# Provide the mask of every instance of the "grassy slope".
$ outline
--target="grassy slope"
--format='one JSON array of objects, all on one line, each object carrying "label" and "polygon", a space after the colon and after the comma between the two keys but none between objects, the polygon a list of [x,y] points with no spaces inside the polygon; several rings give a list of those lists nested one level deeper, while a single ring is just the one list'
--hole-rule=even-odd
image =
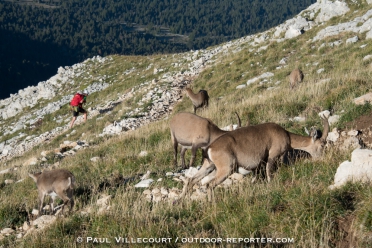
[{"label": "grassy slope", "polygon": [[[290,167],[283,166],[276,172],[272,183],[260,182],[252,185],[247,177],[244,182],[229,189],[217,188],[213,203],[186,200],[175,204],[164,202],[155,204],[146,202],[141,189],[133,189],[134,182],[117,186],[113,179],[119,176],[132,177],[151,169],[153,178],[165,178],[165,172],[173,170],[171,142],[166,119],[118,137],[112,138],[97,138],[105,124],[120,117],[120,109],[135,104],[135,100],[116,107],[113,112],[98,120],[89,120],[87,124],[76,127],[77,133],[67,138],[62,136],[47,144],[37,147],[23,157],[11,160],[6,166],[22,164],[28,157],[39,155],[40,151],[56,147],[64,140],[78,139],[81,134],[95,146],[62,160],[61,167],[70,169],[76,176],[78,183],[76,202],[77,212],[67,218],[59,219],[51,228],[16,242],[14,236],[1,241],[5,246],[44,247],[84,247],[90,244],[77,245],[75,239],[79,236],[109,237],[114,242],[114,237],[196,237],[268,237],[295,238],[290,247],[338,247],[349,238],[345,235],[342,222],[348,222],[346,230],[354,235],[356,246],[363,247],[371,245],[372,221],[372,187],[360,184],[348,185],[336,191],[327,190],[341,161],[350,159],[350,153],[330,149],[321,161],[299,161]],[[326,40],[330,41],[342,39],[344,43],[338,47],[317,48],[325,41],[306,42],[321,29],[316,28],[295,39],[269,44],[268,49],[259,53],[249,52],[247,45],[237,54],[231,53],[219,58],[213,66],[205,70],[193,83],[195,89],[208,89],[211,99],[209,109],[200,113],[221,126],[226,126],[234,120],[233,111],[238,111],[244,119],[248,113],[253,124],[271,121],[279,123],[288,130],[301,134],[304,126],[321,125],[317,112],[329,108],[343,116],[338,127],[364,113],[371,111],[370,107],[357,107],[352,103],[352,99],[370,90],[371,67],[369,63],[361,61],[364,56],[372,53],[372,46],[360,35],[360,41],[351,45],[345,45],[345,40],[355,35],[347,33]],[[162,60],[161,55],[152,57],[134,57],[114,56],[115,63],[97,69],[96,73],[112,76],[116,86],[96,94],[94,98],[103,102],[115,92],[124,92],[135,84],[151,80],[151,71],[139,70],[140,77],[134,74],[129,78],[115,74],[130,67],[146,68],[150,62],[161,68],[169,67],[173,60],[171,55]],[[1,184],[0,227],[20,226],[37,203],[37,192],[32,179],[27,179],[23,183],[8,185]],[[111,211],[103,215],[92,214],[81,217],[78,211],[91,205],[104,193],[113,195]],[[242,90],[235,90],[236,86],[267,71],[275,73],[272,83],[281,81],[280,89],[271,91],[265,89],[271,85],[254,84]],[[294,93],[289,90],[286,76],[297,63],[305,73],[305,81]],[[38,165],[31,168],[20,167],[16,173],[0,176],[0,181],[10,178],[18,179],[26,177],[28,170],[42,168]],[[174,112],[191,110],[191,102],[186,98],[176,107]],[[182,187],[179,183],[166,179],[151,186]],[[307,122],[303,124],[289,122],[289,118],[299,115],[307,116]],[[275,69],[281,58],[289,56],[288,67],[279,70]],[[89,160],[95,155],[103,158],[101,162],[94,163]],[[137,156],[143,150],[148,150],[148,155],[144,157]],[[354,15],[353,10],[342,20],[346,20]],[[318,68],[325,68],[325,72],[317,74]],[[340,19],[335,18],[329,23],[338,23]],[[326,78],[331,80],[323,83],[318,82]],[[358,15],[367,10],[359,8]],[[364,49],[359,48],[363,44],[368,44]],[[124,66],[130,60],[132,65]],[[180,246],[174,243],[168,246]]]}]

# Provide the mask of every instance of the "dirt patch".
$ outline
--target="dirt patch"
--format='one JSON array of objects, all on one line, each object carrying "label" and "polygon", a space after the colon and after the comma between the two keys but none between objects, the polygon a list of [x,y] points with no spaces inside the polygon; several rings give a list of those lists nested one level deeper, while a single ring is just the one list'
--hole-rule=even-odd
[{"label": "dirt patch", "polygon": [[334,240],[333,242],[335,246],[335,247],[342,248],[357,247],[358,243],[356,242],[358,241],[352,227],[355,219],[355,216],[352,214],[336,220],[336,229],[338,229],[338,233],[340,233],[340,236],[338,240]]},{"label": "dirt patch", "polygon": [[361,133],[358,135],[364,144],[370,148],[372,148],[372,111],[371,113],[359,117],[353,121],[346,124],[346,129],[348,130],[353,129],[357,130]]}]

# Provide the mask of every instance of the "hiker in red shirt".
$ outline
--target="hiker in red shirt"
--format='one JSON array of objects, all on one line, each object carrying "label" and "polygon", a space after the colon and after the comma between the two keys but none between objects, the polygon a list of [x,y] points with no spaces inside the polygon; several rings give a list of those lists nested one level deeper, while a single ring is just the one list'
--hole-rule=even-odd
[{"label": "hiker in red shirt", "polygon": [[86,101],[86,96],[88,96],[88,92],[89,91],[85,90],[81,93],[76,93],[70,103],[73,113],[73,117],[71,123],[70,122],[70,127],[71,129],[79,113],[83,113],[84,115],[84,120],[86,123],[87,117],[87,112],[82,106]]}]

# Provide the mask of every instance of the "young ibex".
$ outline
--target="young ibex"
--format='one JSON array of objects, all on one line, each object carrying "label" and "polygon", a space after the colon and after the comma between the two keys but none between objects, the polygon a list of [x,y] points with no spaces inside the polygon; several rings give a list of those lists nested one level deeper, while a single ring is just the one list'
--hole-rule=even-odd
[{"label": "young ibex", "polygon": [[299,69],[297,68],[295,69],[290,73],[289,78],[290,84],[290,88],[292,89],[298,85],[300,83],[301,83],[304,77],[304,75],[302,71]]},{"label": "young ibex", "polygon": [[[313,158],[319,158],[322,154],[329,128],[328,119],[324,118],[324,128],[322,137],[318,139],[314,136],[313,137],[297,135],[289,132],[275,123],[266,123],[253,126],[244,127],[227,133],[215,140],[207,149],[208,158],[204,159],[204,163],[202,167],[194,177],[186,181],[182,195],[183,197],[193,186],[196,183],[215,169],[217,171],[210,174],[208,188],[212,188],[224,181],[229,175],[239,167],[256,171],[256,176],[261,164],[266,162],[266,173],[269,183],[271,179],[272,168],[275,160],[279,157],[284,155],[286,151],[292,148],[306,151],[311,154]],[[252,181],[256,180],[255,176]]]},{"label": "young ibex", "polygon": [[[200,148],[203,150],[216,139],[227,132],[219,128],[210,120],[206,118],[201,117],[190,113],[182,112],[177,114],[171,119],[170,123],[171,139],[173,144],[174,152],[174,164],[177,168],[177,162],[178,144],[182,145],[181,146],[181,152],[182,168],[186,168],[184,154],[185,156],[186,149],[191,149],[192,155],[189,166],[193,166],[192,165],[195,159],[197,149]],[[204,150],[203,152],[203,158],[204,156]]]},{"label": "young ibex", "polygon": [[54,169],[56,170],[46,171],[28,175],[34,180],[36,184],[38,189],[39,207],[39,215],[41,215],[44,198],[47,194],[52,197],[51,211],[53,214],[54,208],[54,203],[56,196],[60,197],[63,201],[62,212],[63,215],[64,206],[70,202],[70,207],[69,212],[71,212],[73,208],[74,204],[73,195],[75,181],[75,177],[70,171],[63,169]]},{"label": "young ibex", "polygon": [[192,89],[188,88],[185,89],[187,94],[191,100],[193,104],[194,114],[196,114],[196,110],[199,108],[204,107],[208,107],[209,100],[209,96],[206,90],[201,90],[196,94],[193,93]]}]

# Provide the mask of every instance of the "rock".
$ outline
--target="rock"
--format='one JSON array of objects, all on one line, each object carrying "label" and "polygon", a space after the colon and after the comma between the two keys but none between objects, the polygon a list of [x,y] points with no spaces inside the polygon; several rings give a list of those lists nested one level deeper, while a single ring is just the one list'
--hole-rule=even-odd
[{"label": "rock", "polygon": [[325,69],[323,68],[321,68],[317,70],[317,73],[320,74],[320,73],[324,72]]},{"label": "rock", "polygon": [[33,209],[31,213],[33,214],[31,215],[38,216],[39,212],[37,209]]},{"label": "rock", "polygon": [[338,115],[332,115],[334,116],[330,116],[328,119],[329,125],[332,125],[338,122],[340,118],[340,116]]},{"label": "rock", "polygon": [[139,157],[143,157],[148,155],[148,152],[146,151],[141,151],[139,155]]},{"label": "rock", "polygon": [[316,22],[325,22],[331,19],[332,17],[344,15],[346,13],[350,10],[346,3],[344,2],[338,1],[338,0],[333,2],[324,0],[321,0],[325,2],[320,3],[321,5],[321,10],[319,14],[318,14],[316,18]]},{"label": "rock", "polygon": [[152,194],[156,194],[160,193],[160,189],[156,188],[154,188],[151,192]]},{"label": "rock", "polygon": [[297,116],[299,117],[290,118],[291,121],[300,122],[305,122],[306,120],[306,118],[304,117]]},{"label": "rock", "polygon": [[339,139],[340,135],[337,129],[338,128],[335,128],[331,131],[333,132],[329,132],[327,137],[327,141],[330,141],[335,142]]},{"label": "rock", "polygon": [[100,157],[93,157],[89,160],[93,162],[98,162],[100,159]]},{"label": "rock", "polygon": [[228,178],[224,180],[222,184],[224,186],[231,186],[233,182],[233,180],[229,178]]},{"label": "rock", "polygon": [[335,175],[334,184],[329,187],[329,189],[333,189],[338,188],[344,185],[348,182],[357,182],[372,183],[372,150],[366,149],[357,149],[352,152],[351,157],[351,161],[345,161],[341,163],[337,170]]},{"label": "rock", "polygon": [[152,202],[152,194],[149,194],[145,195],[145,198],[147,202]]},{"label": "rock", "polygon": [[45,229],[43,228],[47,227],[53,223],[57,218],[56,216],[50,215],[44,215],[42,216],[41,216],[32,222],[32,225],[37,227],[39,229]]},{"label": "rock", "polygon": [[329,118],[330,114],[330,111],[329,110],[325,110],[317,114],[322,118],[325,117],[325,118]]},{"label": "rock", "polygon": [[151,179],[148,179],[144,180],[136,184],[134,187],[139,188],[146,188],[150,186],[150,184],[155,180]]},{"label": "rock", "polygon": [[168,195],[169,193],[167,189],[163,187],[160,189],[160,193],[163,195]]},{"label": "rock", "polygon": [[178,199],[179,195],[178,193],[174,191],[170,191],[168,195],[168,198],[173,199]]},{"label": "rock", "polygon": [[351,136],[355,136],[354,137],[358,135],[359,132],[356,130],[349,130],[351,131],[347,132],[347,135]]},{"label": "rock", "polygon": [[251,79],[246,82],[247,86],[248,86],[253,83],[259,80],[259,78],[253,78]]},{"label": "rock", "polygon": [[371,92],[354,99],[354,103],[358,105],[363,105],[368,102],[371,103],[372,103],[372,92]]},{"label": "rock", "polygon": [[155,202],[160,202],[163,198],[162,194],[159,192],[160,193],[153,194],[152,197],[152,201]]},{"label": "rock", "polygon": [[36,165],[38,161],[36,157],[32,157],[25,161],[24,164],[26,166]]},{"label": "rock", "polygon": [[54,151],[42,151],[41,154],[42,157],[45,157]]},{"label": "rock", "polygon": [[243,179],[243,175],[238,173],[233,173],[229,178],[233,179],[231,180],[241,181]]},{"label": "rock", "polygon": [[98,206],[103,207],[107,207],[109,205],[110,201],[110,199],[113,197],[110,195],[105,195],[103,196],[101,197],[103,198],[98,199],[96,203]]},{"label": "rock", "polygon": [[6,184],[10,184],[14,183],[14,180],[10,179],[7,179],[3,182]]},{"label": "rock", "polygon": [[239,85],[235,88],[238,89],[242,89],[246,87],[246,85],[242,84],[243,85]]},{"label": "rock", "polygon": [[194,192],[193,193],[190,198],[192,200],[201,200],[206,198],[207,194],[199,190],[197,190]]},{"label": "rock", "polygon": [[2,229],[0,233],[4,235],[9,235],[13,233],[15,231],[11,228],[6,228]]},{"label": "rock", "polygon": [[1,171],[0,170],[0,175],[3,174],[10,173],[11,171],[11,169],[5,169]]},{"label": "rock", "polygon": [[350,44],[355,43],[359,40],[358,36],[355,36],[346,40],[346,44]]},{"label": "rock", "polygon": [[199,171],[194,167],[188,167],[190,168],[186,170],[185,173],[185,177],[190,178],[191,178]]},{"label": "rock", "polygon": [[143,194],[146,195],[151,195],[151,191],[147,189],[143,191]]},{"label": "rock", "polygon": [[27,221],[25,221],[22,227],[23,230],[26,231],[30,229],[30,226]]},{"label": "rock", "polygon": [[360,142],[358,138],[354,137],[347,137],[349,138],[345,139],[343,143],[340,147],[341,150],[346,150],[360,148],[361,146],[360,147]]},{"label": "rock", "polygon": [[363,61],[367,61],[371,59],[372,59],[372,55],[365,55],[367,56],[363,57]]},{"label": "rock", "polygon": [[150,177],[151,171],[148,170],[140,179],[143,180],[145,180],[149,178]]},{"label": "rock", "polygon": [[83,149],[83,147],[79,145],[74,146],[73,148],[75,151]]},{"label": "rock", "polygon": [[279,62],[280,65],[284,65],[287,64],[288,58],[282,58]]}]

